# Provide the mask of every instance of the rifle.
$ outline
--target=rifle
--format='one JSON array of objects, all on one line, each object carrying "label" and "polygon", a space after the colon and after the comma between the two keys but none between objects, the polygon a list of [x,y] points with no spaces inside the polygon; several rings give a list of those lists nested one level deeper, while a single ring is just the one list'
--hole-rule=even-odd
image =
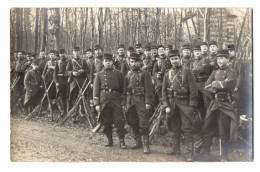
[{"label": "rifle", "polygon": [[[47,93],[46,97],[47,96],[48,103],[50,110],[50,117],[51,115],[50,121],[53,121],[53,112],[51,103],[48,92]],[[45,81],[45,79],[43,79],[43,81],[45,89],[46,91],[47,87]],[[50,86],[53,82],[53,79],[51,83]]]},{"label": "rifle", "polygon": [[19,80],[20,78],[20,76],[17,76],[14,81],[11,87],[11,92]]},{"label": "rifle", "polygon": [[159,113],[159,114],[156,118],[153,126],[152,127],[152,128],[149,134],[149,141],[151,142],[153,139],[155,134],[159,129],[160,124],[163,117],[162,108],[161,106],[158,111]]},{"label": "rifle", "polygon": [[[93,132],[91,136],[88,138],[92,138],[95,134],[96,133],[102,128],[102,126],[101,122],[97,122],[99,123],[95,126],[95,128],[91,130]],[[99,121],[101,114],[101,112],[98,112],[98,121]]]},{"label": "rifle", "polygon": [[83,87],[81,88],[78,96],[80,98],[77,98],[77,101],[75,101],[74,107],[70,109],[66,116],[67,117],[63,117],[65,118],[56,125],[58,126],[63,125],[67,120],[67,119],[75,114],[77,109],[78,109],[79,104],[81,99],[81,93],[83,96],[85,92],[91,82],[90,80],[86,86],[83,91],[80,91],[84,88]]},{"label": "rifle", "polygon": [[39,105],[35,107],[35,109],[24,119],[28,120],[31,119],[36,112],[39,114],[41,110],[42,106],[46,96],[47,96],[48,92],[52,85],[54,81],[53,80],[45,92],[42,99],[41,100]]}]

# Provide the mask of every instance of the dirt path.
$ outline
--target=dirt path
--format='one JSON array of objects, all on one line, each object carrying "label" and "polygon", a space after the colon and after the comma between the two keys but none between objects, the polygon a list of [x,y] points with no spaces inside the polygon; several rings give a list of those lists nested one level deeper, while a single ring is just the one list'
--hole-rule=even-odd
[{"label": "dirt path", "polygon": [[[91,139],[89,138],[92,132],[84,127],[76,127],[67,125],[65,126],[59,126],[55,127],[53,124],[43,120],[35,120],[27,121],[20,117],[12,117],[11,124],[11,160],[14,161],[64,161],[68,162],[77,161],[146,161],[158,161],[162,162],[167,161],[182,161],[184,160],[182,156],[172,156],[167,154],[172,150],[169,146],[155,145],[151,145],[151,155],[145,155],[142,153],[142,149],[134,150],[129,149],[123,150],[118,147],[118,138],[114,137],[115,146],[111,148],[107,148],[103,146],[105,142],[105,138],[103,134],[96,134]],[[134,140],[128,134],[126,137],[126,144],[129,146]],[[245,158],[241,159],[241,157],[239,159],[244,161],[248,160]]]}]

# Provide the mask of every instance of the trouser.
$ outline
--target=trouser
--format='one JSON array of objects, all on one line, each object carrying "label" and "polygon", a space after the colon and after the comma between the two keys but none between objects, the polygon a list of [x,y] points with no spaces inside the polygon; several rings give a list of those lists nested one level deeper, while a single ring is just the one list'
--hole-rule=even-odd
[{"label": "trouser", "polygon": [[104,126],[104,128],[103,132],[108,135],[112,134],[112,125],[113,123],[117,131],[117,135],[120,137],[124,137],[126,133],[126,131],[124,127],[125,123],[124,117],[123,116],[122,109],[117,105],[116,105],[112,102],[108,102],[103,109],[101,113],[102,113],[101,118],[101,122]]},{"label": "trouser", "polygon": [[206,123],[205,122],[202,130],[203,140],[203,149],[204,149],[209,152],[212,144],[212,140],[215,135],[219,132],[219,135],[221,139],[223,145],[227,145],[229,141],[230,137],[230,125],[231,119],[230,117],[219,110],[215,110],[214,113],[209,116]]},{"label": "trouser", "polygon": [[148,135],[149,133],[149,115],[148,111],[146,111],[145,107],[142,108],[135,105],[130,108],[127,113],[127,120],[132,129],[134,134],[137,135]]},{"label": "trouser", "polygon": [[57,93],[57,105],[59,109],[62,113],[65,113],[66,106],[67,94],[67,85],[65,84],[61,84],[58,86]]}]

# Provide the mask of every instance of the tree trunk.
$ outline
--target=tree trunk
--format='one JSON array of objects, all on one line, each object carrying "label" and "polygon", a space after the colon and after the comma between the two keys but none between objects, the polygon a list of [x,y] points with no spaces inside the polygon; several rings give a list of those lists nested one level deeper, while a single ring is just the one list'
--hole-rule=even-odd
[{"label": "tree trunk", "polygon": [[38,27],[39,13],[39,8],[36,8],[36,14],[35,29],[35,40],[34,49],[34,53],[37,53],[38,43]]},{"label": "tree trunk", "polygon": [[55,36],[55,50],[59,50],[59,44],[60,40],[59,42],[60,28],[60,9],[58,8],[55,9],[56,14],[55,25],[56,25],[56,29],[57,29],[54,36]]},{"label": "tree trunk", "polygon": [[48,21],[48,9],[46,8],[43,9],[44,17],[44,22],[43,31],[42,40],[42,44],[41,51],[46,51],[44,52],[48,51],[46,49],[46,43],[47,35]]}]

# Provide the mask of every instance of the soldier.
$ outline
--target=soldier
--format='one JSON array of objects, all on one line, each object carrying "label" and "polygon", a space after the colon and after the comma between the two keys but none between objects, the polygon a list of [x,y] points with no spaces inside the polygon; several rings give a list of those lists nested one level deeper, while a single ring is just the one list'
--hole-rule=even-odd
[{"label": "soldier", "polygon": [[38,70],[42,71],[40,72],[42,73],[46,64],[46,63],[48,60],[48,59],[44,51],[42,50],[40,53],[38,60],[39,63]]},{"label": "soldier", "polygon": [[189,68],[185,68],[181,63],[180,55],[178,50],[173,50],[170,54],[170,60],[173,67],[165,74],[163,82],[162,93],[162,97],[163,107],[165,107],[167,122],[169,130],[173,132],[173,141],[172,145],[173,149],[172,155],[180,155],[180,143],[181,131],[185,138],[186,148],[184,154],[187,161],[193,161],[193,131],[192,122],[194,118],[196,106],[197,106],[197,98],[198,92],[197,87],[196,80]]},{"label": "soldier", "polygon": [[130,69],[130,57],[133,52],[134,54],[134,50],[135,51],[133,47],[128,47],[126,55],[127,56],[126,59],[126,67],[127,73]]},{"label": "soldier", "polygon": [[152,47],[151,45],[151,53],[152,67],[153,68],[156,61],[157,61],[158,57],[158,50],[157,46],[153,45]]},{"label": "soldier", "polygon": [[[47,88],[48,88],[54,78],[54,71],[56,64],[57,61],[55,60],[56,56],[55,55],[55,51],[53,50],[51,50],[49,54],[50,60],[46,62],[46,64],[42,73],[42,77],[45,82]],[[50,103],[50,112],[52,109],[52,105],[55,105],[56,103],[56,89],[55,84],[52,84],[48,92],[49,97],[51,102]]]},{"label": "soldier", "polygon": [[192,61],[191,54],[191,48],[190,44],[183,44],[182,47],[182,57],[181,55],[182,65],[185,66],[186,68],[190,68],[190,66]]},{"label": "soldier", "polygon": [[[87,78],[87,75],[90,70],[88,68],[87,64],[85,60],[80,58],[79,53],[79,47],[74,47],[73,50],[73,57],[72,59],[68,61],[66,69],[68,77],[68,81],[70,85],[70,91],[69,96],[70,102],[70,106],[74,104],[77,98],[80,93],[80,89],[85,87]],[[81,117],[85,116],[84,115],[83,110],[84,107],[81,100],[81,102],[78,107],[80,108],[78,109],[76,109],[76,115],[72,117],[72,122],[76,122],[77,114],[78,112]]]},{"label": "soldier", "polygon": [[[142,70],[141,68],[140,55],[133,53],[130,58],[131,69],[125,77],[124,84],[124,90],[123,109],[126,109],[126,118],[128,122],[131,127],[134,134],[135,144],[130,148],[137,149],[141,147],[141,145],[143,142],[144,150],[144,154],[150,154],[149,143],[149,110],[151,109],[152,101],[152,93],[153,95],[152,83],[150,74],[146,71]],[[142,143],[141,142],[141,136],[142,138]]]},{"label": "soldier", "polygon": [[201,49],[201,54],[202,58],[208,58],[208,44],[206,42],[202,42],[200,47]]},{"label": "soldier", "polygon": [[42,95],[42,91],[41,91],[43,88],[41,77],[41,73],[39,69],[38,68],[38,62],[35,60],[31,63],[32,69],[27,72],[24,79],[25,91],[26,91],[25,95],[24,104],[28,109],[28,113],[32,113],[31,112],[38,104]]},{"label": "soldier", "polygon": [[166,45],[165,48],[165,52],[166,58],[169,58],[169,53],[172,49],[172,45]]},{"label": "soldier", "polygon": [[211,41],[209,45],[209,49],[210,53],[208,59],[209,57],[211,69],[210,72],[210,74],[215,70],[219,69],[218,68],[217,62],[217,58],[216,55],[217,57],[218,46],[216,41]]},{"label": "soldier", "polygon": [[118,44],[117,54],[115,58],[114,64],[115,68],[116,69],[122,72],[124,76],[125,76],[127,72],[127,68],[125,51],[124,45],[120,44],[119,46]]},{"label": "soldier", "polygon": [[171,68],[171,64],[169,60],[169,59],[166,58],[165,53],[165,49],[163,45],[159,45],[161,46],[158,46],[158,53],[159,57],[157,61],[155,62],[153,70],[153,75],[155,88],[156,100],[155,99],[156,103],[157,103],[161,102],[162,92],[162,86],[164,74]]},{"label": "soldier", "polygon": [[57,105],[60,112],[60,118],[62,118],[65,114],[66,104],[67,96],[68,78],[66,74],[67,60],[67,59],[65,55],[65,50],[63,49],[61,49],[59,53],[60,55],[60,60],[58,60],[55,66],[54,73],[54,80],[56,87],[56,93]]},{"label": "soldier", "polygon": [[117,130],[117,134],[119,137],[120,144],[120,148],[125,149],[127,148],[125,144],[125,137],[126,131],[124,127],[125,121],[124,122],[123,112],[121,106],[121,102],[122,98],[121,97],[123,92],[124,78],[122,73],[117,70],[113,68],[113,61],[112,54],[104,54],[103,64],[104,68],[102,71],[98,72],[95,78],[93,94],[94,94],[94,102],[95,108],[99,115],[98,121],[104,126],[104,132],[108,140],[108,144],[104,145],[109,147],[113,146],[112,125],[113,123]]},{"label": "soldier", "polygon": [[[236,58],[235,46],[232,44],[231,44],[227,46],[227,50],[229,51],[229,56],[231,61],[230,62],[231,68],[235,70],[237,74],[237,79],[235,87],[233,92],[232,95],[234,103],[235,110],[238,112],[241,112],[241,109],[238,110],[239,107],[240,109],[240,101],[242,92],[241,86],[242,88],[242,79],[244,76],[244,72],[243,63],[240,59]],[[239,118],[240,115],[241,114],[237,114]]]},{"label": "soldier", "polygon": [[146,71],[151,75],[152,73],[153,66],[153,62],[151,58],[151,47],[148,45],[145,46],[144,54],[144,58],[142,64],[141,62],[142,66],[142,69]]},{"label": "soldier", "polygon": [[95,59],[93,64],[91,68],[91,75],[90,79],[93,87],[94,76],[95,78],[96,73],[100,72],[103,68],[103,61],[102,63],[103,54],[102,47],[101,49],[100,45],[95,45],[94,50],[95,55]]},{"label": "soldier", "polygon": [[143,51],[142,44],[141,43],[137,43],[135,46],[136,55],[137,53],[139,55],[141,60],[143,60]]},{"label": "soldier", "polygon": [[235,113],[235,111],[230,99],[230,94],[234,89],[236,82],[237,75],[235,70],[233,70],[229,64],[230,61],[228,51],[226,50],[219,50],[217,53],[217,64],[219,65],[219,69],[214,71],[206,82],[205,85],[205,89],[211,93],[211,101],[209,106],[207,112],[202,132],[203,136],[203,147],[201,152],[202,160],[210,160],[210,148],[212,144],[212,139],[218,132],[221,139],[222,150],[221,157],[221,161],[227,161],[228,159],[229,141],[236,141],[236,133],[235,131],[237,123],[237,119]]},{"label": "soldier", "polygon": [[87,63],[89,70],[91,68],[95,61],[95,58],[94,58],[92,49],[87,49],[85,53],[86,53],[86,59],[85,59]]}]

